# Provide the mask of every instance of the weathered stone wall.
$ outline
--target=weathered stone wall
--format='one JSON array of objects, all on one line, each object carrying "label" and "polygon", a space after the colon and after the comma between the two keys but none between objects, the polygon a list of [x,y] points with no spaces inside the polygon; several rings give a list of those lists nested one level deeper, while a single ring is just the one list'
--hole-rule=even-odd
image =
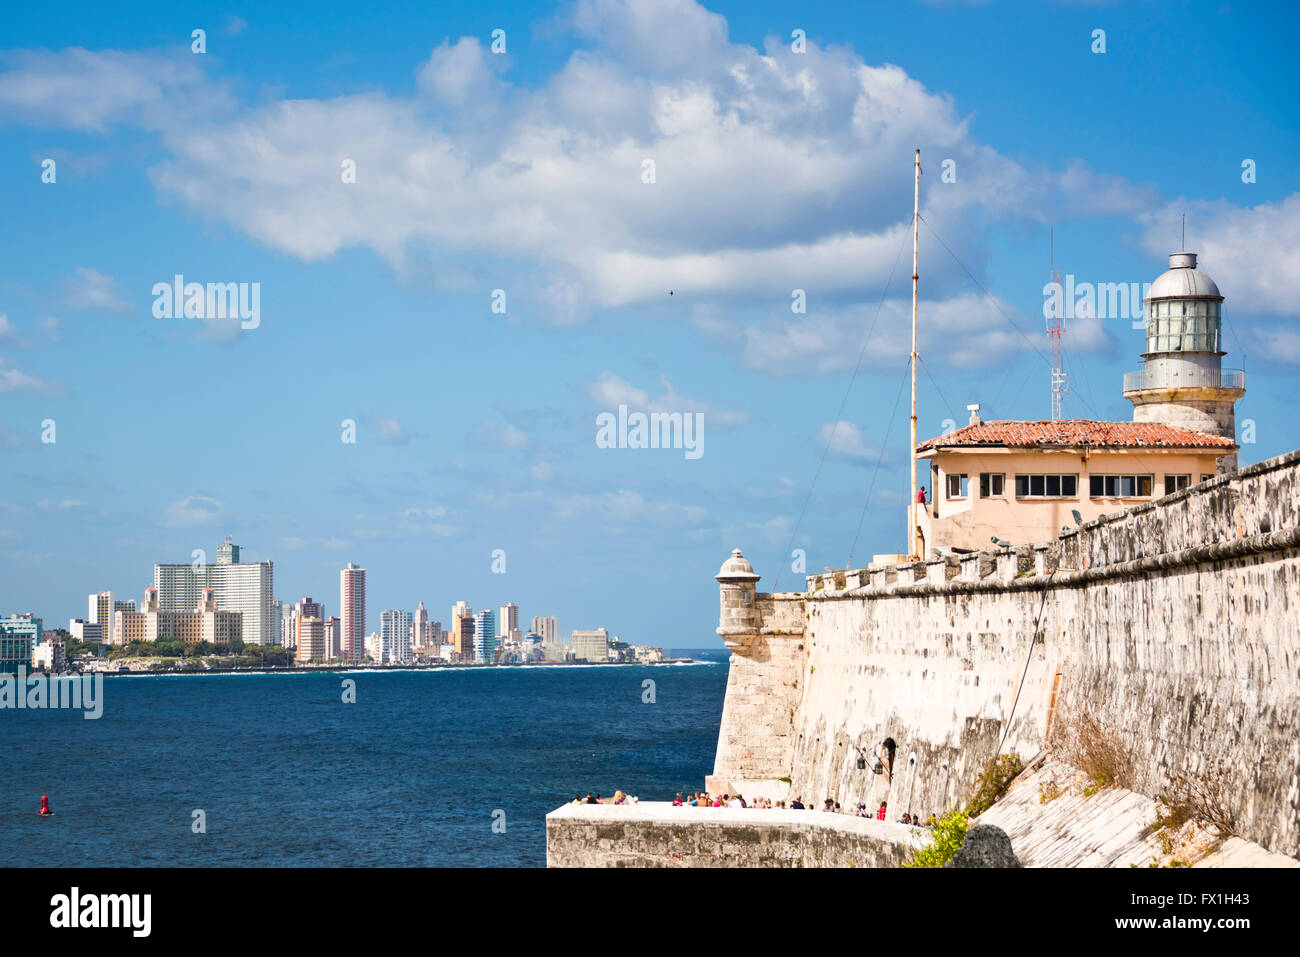
[{"label": "weathered stone wall", "polygon": [[[1133,789],[1154,798],[1175,774],[1209,774],[1222,763],[1241,835],[1274,851],[1300,857],[1300,458],[1298,451],[1093,523],[1045,545],[909,565],[812,576],[802,598],[757,596],[765,634],[735,640],[715,778],[791,778],[790,795],[817,802],[829,795],[845,805],[889,799],[891,818],[903,811],[934,813],[969,796],[984,765],[1001,750],[1029,759],[1044,747],[1049,722],[1071,722],[1086,712],[1135,759]],[[895,742],[892,775],[857,769],[859,748],[874,762],[886,738]],[[792,633],[802,617],[804,634]]]},{"label": "weathered stone wall", "polygon": [[[756,605],[765,627],[761,632],[743,639],[728,639],[742,666],[730,668],[719,737],[718,759],[712,778],[722,790],[747,792],[744,782],[759,781],[767,782],[789,775],[795,739],[794,722],[800,698],[800,685],[805,667],[804,626],[804,602],[800,595],[777,596],[759,595]],[[765,796],[779,797],[771,783],[764,784]]]},{"label": "weathered stone wall", "polygon": [[567,805],[547,815],[547,867],[895,867],[930,840],[928,832],[898,824],[814,811],[676,807],[658,803],[631,805]]}]

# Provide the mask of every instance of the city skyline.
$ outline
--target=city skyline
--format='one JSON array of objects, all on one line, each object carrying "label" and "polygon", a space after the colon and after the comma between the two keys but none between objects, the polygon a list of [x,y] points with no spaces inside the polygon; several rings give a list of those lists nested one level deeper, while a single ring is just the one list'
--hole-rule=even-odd
[{"label": "city skyline", "polygon": [[[222,611],[232,611],[239,598],[225,600],[212,586],[194,584],[208,579],[205,566],[155,564],[155,584],[146,587],[143,594],[146,606],[152,605],[165,611],[191,613],[195,603],[184,604],[184,597],[193,591]],[[273,598],[273,604],[282,610],[269,632],[273,640],[264,643],[295,647],[283,641],[290,631],[297,636],[302,620],[320,621],[323,630],[315,638],[321,641],[328,640],[329,622],[340,621],[340,643],[343,638],[343,616],[329,616],[329,604],[305,595],[296,600],[285,597]],[[374,629],[362,620],[363,643],[376,631],[382,636],[386,653],[397,636],[404,636],[407,654],[419,641],[413,628],[440,621],[429,619],[424,601],[420,598],[414,611],[405,606],[378,609]],[[502,606],[491,605],[471,614],[477,623],[486,614],[492,623],[493,647],[498,647],[503,639],[525,637],[518,627],[519,607],[512,600]],[[112,608],[118,616],[125,610],[135,612],[135,600],[119,600],[111,589],[89,593],[87,618],[68,617],[69,624],[80,622],[100,625],[98,619]],[[348,577],[358,575],[360,606],[365,608],[368,584],[363,566],[351,561],[339,571],[342,585],[340,607],[346,602]],[[229,535],[218,549],[218,565],[248,565],[251,570],[264,563],[241,563],[242,547]],[[530,629],[526,634],[554,638],[556,616],[534,616],[534,622],[550,622],[541,633]],[[454,620],[458,608],[473,609],[473,603],[458,599],[445,605],[450,609],[449,620]],[[44,630],[66,630],[62,617],[51,618],[35,615],[47,623]],[[174,594],[170,603],[160,600],[159,581],[167,581]],[[185,577],[184,584],[172,583],[168,575]],[[115,634],[111,631],[100,638],[108,644]],[[510,627],[512,632],[498,633],[499,627]],[[246,644],[263,643],[250,641],[241,635]],[[451,632],[443,628],[443,635],[450,637]]]}]

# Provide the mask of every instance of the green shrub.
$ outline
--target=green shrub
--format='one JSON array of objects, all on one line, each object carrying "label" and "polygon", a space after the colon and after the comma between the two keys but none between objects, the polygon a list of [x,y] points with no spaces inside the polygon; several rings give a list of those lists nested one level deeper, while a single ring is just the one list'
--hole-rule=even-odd
[{"label": "green shrub", "polygon": [[934,842],[916,851],[913,856],[902,866],[910,868],[940,868],[951,860],[963,843],[969,827],[969,822],[966,814],[958,810],[953,810],[941,816],[931,830]]},{"label": "green shrub", "polygon": [[1020,759],[1016,754],[1008,754],[991,760],[977,783],[975,793],[967,805],[966,814],[972,818],[977,817],[991,806],[1005,794],[1011,781],[1024,768]]}]

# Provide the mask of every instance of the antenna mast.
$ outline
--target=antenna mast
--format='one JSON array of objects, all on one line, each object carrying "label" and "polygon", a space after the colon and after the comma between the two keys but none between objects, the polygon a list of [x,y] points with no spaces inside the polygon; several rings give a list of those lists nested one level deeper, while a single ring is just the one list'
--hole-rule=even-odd
[{"label": "antenna mast", "polygon": [[917,365],[918,358],[917,347],[918,254],[919,250],[919,181],[921,173],[920,151],[917,147],[915,154],[914,225],[912,320],[911,379],[910,450],[911,495],[909,501],[909,556],[915,560],[923,558],[921,552],[918,491],[916,450],[917,442],[917,414],[916,399]]},{"label": "antenna mast", "polygon": [[1051,341],[1051,419],[1058,422],[1062,417],[1062,403],[1064,395],[1068,392],[1067,375],[1063,370],[1061,337],[1063,333],[1063,311],[1062,306],[1063,290],[1060,283],[1060,273],[1054,266],[1054,229],[1049,234],[1050,253],[1049,280],[1055,284],[1057,294],[1053,297],[1055,315],[1047,318],[1047,333]]}]

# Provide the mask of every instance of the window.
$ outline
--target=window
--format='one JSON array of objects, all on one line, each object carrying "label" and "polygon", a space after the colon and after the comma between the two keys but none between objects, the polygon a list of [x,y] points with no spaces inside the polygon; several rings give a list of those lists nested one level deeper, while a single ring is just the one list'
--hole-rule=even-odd
[{"label": "window", "polygon": [[1077,474],[1029,475],[1017,474],[1015,478],[1015,493],[1017,498],[1040,497],[1073,498],[1077,496]]},{"label": "window", "polygon": [[947,474],[947,496],[949,499],[958,498],[963,498],[967,496],[968,476],[964,474]]},{"label": "window", "polygon": [[1211,480],[1215,476],[1210,474],[1202,474],[1199,481],[1203,482]]},{"label": "window", "polygon": [[1191,476],[1188,474],[1166,474],[1164,477],[1164,494],[1168,495],[1181,490],[1188,488],[1191,483]]},{"label": "window", "polygon": [[1004,496],[1004,473],[980,473],[980,498],[999,497]]},{"label": "window", "polygon": [[1151,497],[1154,477],[1150,475],[1091,475],[1090,480],[1090,498],[1120,498]]}]

